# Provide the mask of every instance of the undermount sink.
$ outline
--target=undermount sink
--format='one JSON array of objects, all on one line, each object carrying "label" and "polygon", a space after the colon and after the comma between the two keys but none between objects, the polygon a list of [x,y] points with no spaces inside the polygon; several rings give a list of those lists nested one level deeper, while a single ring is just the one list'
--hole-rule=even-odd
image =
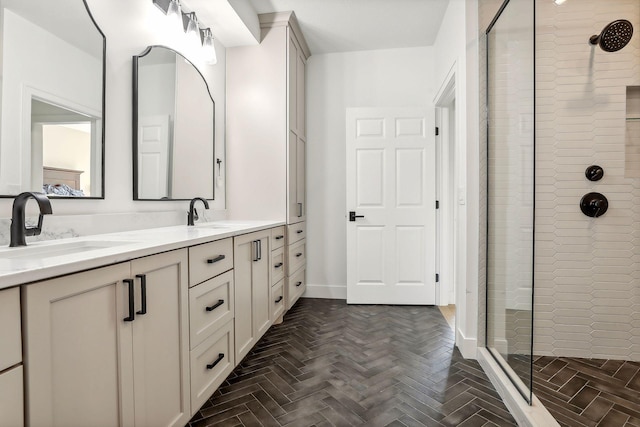
[{"label": "undermount sink", "polygon": [[108,248],[135,243],[130,241],[79,241],[66,243],[45,245],[41,246],[31,246],[9,249],[0,251],[0,258],[9,259],[19,259],[48,258],[67,255],[76,253],[96,250]]}]

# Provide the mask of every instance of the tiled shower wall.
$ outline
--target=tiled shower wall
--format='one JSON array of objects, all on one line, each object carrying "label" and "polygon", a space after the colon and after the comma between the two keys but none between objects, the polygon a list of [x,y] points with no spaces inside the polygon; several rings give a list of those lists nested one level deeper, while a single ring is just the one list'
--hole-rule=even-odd
[{"label": "tiled shower wall", "polygon": [[[625,171],[628,157],[634,148],[624,145],[635,139],[626,137],[626,100],[627,86],[640,86],[640,0],[568,0],[558,7],[552,0],[536,0],[536,228],[534,353],[543,355],[640,360],[640,180],[638,171]],[[609,53],[588,44],[589,36],[600,33],[607,23],[617,19],[628,19],[636,30],[631,43],[619,52]],[[579,202],[583,195],[593,191],[602,192],[609,200],[609,211],[601,218],[590,218],[581,213]],[[602,181],[590,182],[585,177],[585,169],[593,163],[602,166],[605,172]]]}]

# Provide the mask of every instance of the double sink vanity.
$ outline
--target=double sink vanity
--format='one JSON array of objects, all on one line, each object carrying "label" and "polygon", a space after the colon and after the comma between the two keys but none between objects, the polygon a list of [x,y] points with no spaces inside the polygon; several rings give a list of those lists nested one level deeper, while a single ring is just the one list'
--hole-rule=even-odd
[{"label": "double sink vanity", "polygon": [[0,425],[6,426],[185,425],[271,326],[279,322],[305,290],[305,222],[289,225],[271,221],[223,221],[192,226],[177,226],[35,243],[26,247],[0,249]]}]

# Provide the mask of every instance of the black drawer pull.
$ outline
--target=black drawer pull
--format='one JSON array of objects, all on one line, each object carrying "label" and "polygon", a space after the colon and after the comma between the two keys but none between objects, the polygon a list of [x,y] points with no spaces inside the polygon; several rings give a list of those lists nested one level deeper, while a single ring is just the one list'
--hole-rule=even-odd
[{"label": "black drawer pull", "polygon": [[284,296],[279,296],[279,297],[276,301],[275,299],[275,303],[278,303],[282,301],[283,297]]},{"label": "black drawer pull", "polygon": [[280,236],[276,236],[275,239],[276,240],[280,240],[284,238],[284,236],[282,235],[278,235]]},{"label": "black drawer pull", "polygon": [[224,300],[220,299],[217,303],[211,306],[207,306],[206,309],[207,313],[208,312],[215,310],[218,307],[224,304]]},{"label": "black drawer pull", "polygon": [[283,266],[283,263],[281,262],[276,264],[275,263],[274,268],[279,268]]},{"label": "black drawer pull", "polygon": [[211,370],[212,369],[224,358],[224,354],[223,353],[219,353],[218,358],[210,364],[207,364],[206,366],[207,370]]},{"label": "black drawer pull", "polygon": [[298,287],[299,287],[303,284],[302,283],[300,280],[299,282],[297,282],[295,286]]},{"label": "black drawer pull", "polygon": [[304,254],[302,253],[298,253],[294,256],[299,257],[300,257]]},{"label": "black drawer pull", "polygon": [[140,279],[141,283],[141,310],[136,313],[136,314],[141,315],[143,315],[147,313],[147,303],[146,282],[146,275],[144,274],[139,274],[135,277]]},{"label": "black drawer pull", "polygon": [[126,322],[134,321],[135,317],[134,296],[134,279],[124,279],[123,282],[128,285],[128,306],[129,316],[122,319]]},{"label": "black drawer pull", "polygon": [[303,233],[305,231],[303,230],[297,230],[296,233],[299,234]]},{"label": "black drawer pull", "polygon": [[211,259],[207,259],[207,263],[209,264],[213,264],[220,261],[224,260],[227,257],[224,255],[219,255],[216,257]]}]

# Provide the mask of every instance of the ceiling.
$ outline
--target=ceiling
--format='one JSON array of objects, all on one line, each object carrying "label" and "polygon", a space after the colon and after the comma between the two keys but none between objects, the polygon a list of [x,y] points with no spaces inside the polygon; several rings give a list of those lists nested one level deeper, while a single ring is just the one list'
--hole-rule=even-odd
[{"label": "ceiling", "polygon": [[294,10],[305,38],[313,54],[365,50],[426,46],[433,45],[447,7],[450,0],[249,0],[257,14]]}]

